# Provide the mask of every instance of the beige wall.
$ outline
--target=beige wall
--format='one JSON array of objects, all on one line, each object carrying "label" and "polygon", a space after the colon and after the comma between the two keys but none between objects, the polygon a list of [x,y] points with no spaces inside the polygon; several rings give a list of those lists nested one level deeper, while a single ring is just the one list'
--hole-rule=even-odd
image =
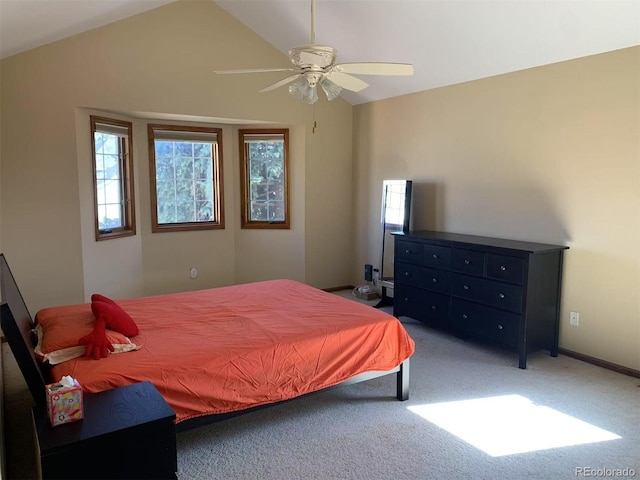
[{"label": "beige wall", "polygon": [[[386,178],[411,178],[416,182],[414,199],[415,227],[565,244],[571,247],[566,257],[560,346],[639,370],[640,314],[640,189],[639,185],[640,49],[629,49],[355,107],[341,100],[329,103],[322,99],[314,108],[291,99],[284,89],[261,95],[257,90],[280,78],[277,74],[214,77],[212,69],[288,65],[285,57],[214,4],[207,1],[182,1],[40,48],[2,60],[0,82],[0,242],[33,314],[40,307],[84,301],[95,289],[119,297],[192,289],[280,277],[294,278],[322,288],[361,283],[363,263],[379,264],[381,181]],[[146,122],[171,119],[194,124],[207,122],[223,127],[226,229],[222,231],[151,234]],[[284,232],[251,231],[239,229],[237,122],[246,119],[252,124],[291,127],[292,230]],[[132,238],[94,242],[87,117],[94,110],[133,120],[138,234]],[[568,311],[580,311],[581,327],[568,327]],[[200,268],[198,280],[187,278],[189,266]]]},{"label": "beige wall", "polygon": [[[640,370],[640,48],[632,48],[358,106],[354,110],[354,194],[356,230],[356,273],[365,262],[376,262],[379,255],[379,208],[383,178],[414,179],[414,227],[569,245],[565,260],[560,339],[560,347]],[[580,312],[580,327],[569,326],[569,311]]]},{"label": "beige wall", "polygon": [[[351,223],[351,134],[352,106],[340,99],[330,103],[322,99],[313,107],[290,98],[285,88],[261,95],[258,90],[282,77],[278,74],[215,77],[213,69],[288,65],[287,58],[209,0],[197,1],[180,1],[1,61],[1,146],[0,209],[1,244],[32,313],[40,307],[85,301],[94,290],[121,297],[186,290],[279,277],[298,279],[321,288],[349,283],[351,270],[347,260],[352,250],[350,231],[344,231]],[[171,119],[196,125],[204,122],[223,127],[225,211],[226,227],[223,231],[151,233],[146,122]],[[237,130],[240,124],[290,127],[292,186],[292,229],[287,231],[246,231],[239,229],[239,172]],[[92,189],[88,115],[94,111],[133,121],[136,202],[138,232],[135,237],[96,242],[93,236]],[[199,268],[198,280],[188,279],[191,265]],[[323,269],[315,270],[314,258],[324,258]],[[319,184],[335,177],[341,179],[330,185]],[[313,120],[318,120],[319,129],[312,133]],[[331,237],[330,246],[318,241]]]}]

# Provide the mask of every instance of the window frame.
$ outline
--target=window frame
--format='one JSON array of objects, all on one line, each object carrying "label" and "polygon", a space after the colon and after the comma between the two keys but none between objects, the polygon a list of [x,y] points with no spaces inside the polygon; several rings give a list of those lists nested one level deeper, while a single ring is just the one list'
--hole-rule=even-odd
[{"label": "window frame", "polygon": [[[241,204],[241,229],[291,229],[290,208],[289,137],[289,128],[283,129],[238,129],[238,136],[239,146],[240,180]],[[250,183],[248,179],[249,160],[247,156],[245,137],[250,135],[282,135],[284,155],[283,161],[284,177],[284,189],[283,193],[284,197],[284,220],[279,222],[273,222],[266,220],[250,220],[250,207],[251,203],[250,194]]]},{"label": "window frame", "polygon": [[[188,126],[164,124],[148,124],[147,128],[148,132],[150,186],[152,227],[152,233],[166,232],[212,230],[225,228],[224,213],[223,166],[222,128]],[[158,215],[155,148],[155,131],[173,131],[178,132],[216,134],[216,142],[212,144],[212,172],[214,207],[214,220],[205,222],[183,222],[162,224],[158,224]]]},{"label": "window frame", "polygon": [[[90,115],[93,186],[94,197],[95,239],[99,241],[136,235],[135,202],[133,160],[132,143],[133,145],[132,122],[93,115]],[[119,138],[119,167],[121,179],[123,226],[110,229],[100,229],[99,224],[98,190],[97,177],[95,133],[101,131],[98,125],[109,125],[127,129],[127,136]]]}]

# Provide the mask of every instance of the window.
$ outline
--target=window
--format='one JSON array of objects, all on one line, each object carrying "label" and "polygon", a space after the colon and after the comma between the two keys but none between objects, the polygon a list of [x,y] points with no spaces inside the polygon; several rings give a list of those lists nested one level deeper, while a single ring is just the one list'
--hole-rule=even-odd
[{"label": "window", "polygon": [[96,240],[102,240],[126,236],[135,235],[135,218],[133,176],[133,161],[130,147],[132,139],[132,124],[128,122],[94,116],[90,116],[92,143],[94,182],[95,216],[96,220],[95,228]]},{"label": "window", "polygon": [[242,228],[271,229],[290,229],[288,165],[288,129],[270,129],[268,130],[239,130],[240,154]]},{"label": "window", "polygon": [[222,130],[218,128],[192,127],[165,125],[148,125],[152,214],[152,232],[215,229],[224,228],[222,184]]}]

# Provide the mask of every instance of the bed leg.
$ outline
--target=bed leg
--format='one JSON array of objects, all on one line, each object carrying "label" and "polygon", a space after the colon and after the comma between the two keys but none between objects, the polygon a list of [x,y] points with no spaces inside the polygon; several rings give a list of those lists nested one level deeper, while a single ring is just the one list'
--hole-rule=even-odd
[{"label": "bed leg", "polygon": [[397,399],[401,401],[406,401],[409,397],[409,371],[410,361],[411,360],[407,359],[400,365],[400,369],[397,373]]}]

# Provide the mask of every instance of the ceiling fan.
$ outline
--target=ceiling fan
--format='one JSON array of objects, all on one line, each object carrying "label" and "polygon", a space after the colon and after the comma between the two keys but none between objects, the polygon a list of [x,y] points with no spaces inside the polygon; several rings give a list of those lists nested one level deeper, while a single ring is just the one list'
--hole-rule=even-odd
[{"label": "ceiling fan", "polygon": [[288,84],[289,93],[296,99],[312,104],[318,100],[317,86],[321,87],[330,101],[338,97],[343,89],[358,92],[369,86],[369,84],[353,75],[413,75],[413,68],[412,64],[398,63],[365,62],[336,64],[337,50],[333,47],[315,44],[315,0],[311,0],[311,43],[293,48],[287,53],[294,68],[272,68],[229,70],[216,70],[214,74],[230,74],[280,72],[296,72],[291,75],[260,90],[260,92],[267,92]]}]

